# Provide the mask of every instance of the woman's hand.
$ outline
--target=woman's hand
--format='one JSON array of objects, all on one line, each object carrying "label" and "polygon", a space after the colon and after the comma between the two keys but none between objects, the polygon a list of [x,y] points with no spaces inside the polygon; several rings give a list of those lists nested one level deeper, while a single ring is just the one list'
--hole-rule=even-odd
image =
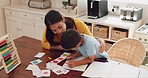
[{"label": "woman's hand", "polygon": [[100,43],[99,52],[101,52],[101,53],[105,51],[105,41],[104,40],[100,38],[99,41]]}]

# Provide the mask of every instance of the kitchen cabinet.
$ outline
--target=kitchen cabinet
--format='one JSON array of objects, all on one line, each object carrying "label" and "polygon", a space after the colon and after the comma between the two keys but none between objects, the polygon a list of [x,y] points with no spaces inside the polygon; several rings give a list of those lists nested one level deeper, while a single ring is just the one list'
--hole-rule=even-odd
[{"label": "kitchen cabinet", "polygon": [[15,39],[22,36],[26,36],[37,39],[41,40],[42,39],[42,35],[44,27],[44,22],[43,24],[44,16],[45,15],[41,15],[27,12],[16,10],[14,10],[6,8],[3,10],[5,11],[6,23],[7,33],[11,33],[13,38],[14,39]]},{"label": "kitchen cabinet", "polygon": [[27,20],[28,21],[23,20],[19,23],[21,23],[20,26],[21,28],[22,26],[21,33],[23,36],[27,36],[30,37],[35,38],[35,27],[32,22]]},{"label": "kitchen cabinet", "polygon": [[21,33],[22,35],[30,37],[35,38],[35,28],[33,20],[33,14],[31,13],[18,11],[18,19],[19,19],[21,20],[17,22],[21,23],[19,25],[21,28]]},{"label": "kitchen cabinet", "polygon": [[[145,48],[147,52],[147,53],[148,54],[148,24],[145,24],[143,25],[136,30],[135,33],[134,38],[135,38],[142,42],[145,47]],[[148,55],[147,54],[147,57],[148,57]]]},{"label": "kitchen cabinet", "polygon": [[12,10],[7,10],[6,8],[5,12],[6,20],[6,25],[7,33],[11,33],[14,39],[20,37],[22,35],[21,32],[21,27],[19,26],[19,22],[17,21],[19,21],[17,17],[18,13],[17,12]]},{"label": "kitchen cabinet", "polygon": [[40,40],[42,39],[42,36],[44,28],[45,28],[44,19],[46,13],[51,10],[56,10],[60,12],[63,16],[72,17],[78,17],[79,14],[74,14],[61,10],[61,8],[55,8],[41,9],[37,9],[28,7],[26,4],[21,4],[21,1],[20,3],[13,5],[4,7],[6,22],[7,33],[11,33],[13,38],[14,39],[15,39],[21,36],[28,36],[32,38],[34,38]]},{"label": "kitchen cabinet", "polygon": [[36,39],[42,40],[40,39],[42,39],[42,35],[45,27],[44,22],[44,17],[46,16],[37,14],[36,13],[34,22],[35,26],[35,33]]}]

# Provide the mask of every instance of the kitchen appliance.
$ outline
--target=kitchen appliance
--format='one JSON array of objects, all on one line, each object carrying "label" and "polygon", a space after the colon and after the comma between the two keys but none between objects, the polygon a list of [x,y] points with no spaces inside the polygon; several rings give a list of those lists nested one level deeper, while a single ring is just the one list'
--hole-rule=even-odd
[{"label": "kitchen appliance", "polygon": [[134,38],[135,38],[141,41],[145,47],[147,52],[148,52],[148,23],[147,23],[143,25],[138,28],[135,32]]},{"label": "kitchen appliance", "polygon": [[51,0],[29,0],[28,5],[29,7],[33,8],[44,9],[49,8],[51,4],[50,1]]},{"label": "kitchen appliance", "polygon": [[134,7],[128,7],[126,8],[122,8],[120,13],[120,17],[123,21],[124,20],[137,21],[141,19],[142,17],[142,13],[143,9],[142,8]]},{"label": "kitchen appliance", "polygon": [[99,18],[104,16],[108,14],[108,4],[107,0],[87,0],[87,11],[88,9],[87,14],[88,18]]}]

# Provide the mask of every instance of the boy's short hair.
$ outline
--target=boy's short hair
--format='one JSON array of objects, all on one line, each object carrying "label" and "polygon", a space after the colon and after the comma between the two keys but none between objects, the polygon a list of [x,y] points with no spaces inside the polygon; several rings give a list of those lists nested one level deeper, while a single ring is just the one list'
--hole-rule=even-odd
[{"label": "boy's short hair", "polygon": [[65,49],[70,49],[76,47],[76,46],[82,38],[80,34],[78,34],[80,33],[73,29],[69,29],[67,30],[62,34],[61,41],[61,46]]}]

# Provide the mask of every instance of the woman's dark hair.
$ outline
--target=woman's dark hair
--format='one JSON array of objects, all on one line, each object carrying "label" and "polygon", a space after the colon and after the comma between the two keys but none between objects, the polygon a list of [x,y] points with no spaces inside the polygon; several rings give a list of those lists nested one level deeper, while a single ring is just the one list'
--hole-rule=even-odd
[{"label": "woman's dark hair", "polygon": [[66,49],[70,49],[76,47],[76,45],[80,42],[82,38],[80,34],[78,34],[80,33],[73,29],[69,29],[67,30],[62,34],[61,41],[61,46]]},{"label": "woman's dark hair", "polygon": [[[56,42],[54,40],[54,35],[55,35],[50,28],[50,26],[63,20],[62,16],[59,12],[55,10],[52,10],[48,12],[45,16],[44,22],[46,26],[46,35],[47,41],[53,46],[61,44]],[[65,19],[66,29],[73,28],[75,27],[75,24],[73,19],[69,17],[64,17]]]}]

